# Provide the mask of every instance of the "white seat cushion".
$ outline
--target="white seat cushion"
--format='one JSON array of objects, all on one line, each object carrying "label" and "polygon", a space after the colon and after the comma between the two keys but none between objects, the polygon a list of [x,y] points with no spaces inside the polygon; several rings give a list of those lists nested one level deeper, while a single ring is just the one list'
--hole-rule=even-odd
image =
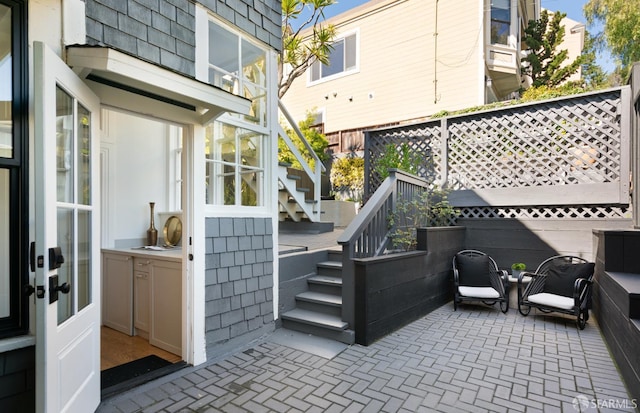
[{"label": "white seat cushion", "polygon": [[500,297],[500,295],[494,288],[490,287],[477,287],[459,286],[458,289],[461,296],[467,297],[483,299],[496,299]]},{"label": "white seat cushion", "polygon": [[538,293],[528,297],[528,301],[533,303],[562,309],[569,310],[573,309],[574,305],[574,299],[572,298],[554,294],[546,293]]}]

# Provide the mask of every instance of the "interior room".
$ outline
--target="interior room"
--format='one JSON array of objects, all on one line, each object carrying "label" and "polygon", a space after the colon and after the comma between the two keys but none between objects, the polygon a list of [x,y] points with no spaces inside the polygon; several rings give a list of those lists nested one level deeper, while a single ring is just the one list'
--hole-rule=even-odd
[{"label": "interior room", "polygon": [[182,142],[184,129],[180,125],[109,109],[102,110],[101,160],[102,300],[101,355],[102,385],[103,389],[126,379],[182,360],[182,178]]}]

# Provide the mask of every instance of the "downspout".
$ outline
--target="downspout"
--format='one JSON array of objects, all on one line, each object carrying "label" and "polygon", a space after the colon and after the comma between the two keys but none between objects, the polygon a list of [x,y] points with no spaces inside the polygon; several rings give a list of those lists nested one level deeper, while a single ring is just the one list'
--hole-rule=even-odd
[{"label": "downspout", "polygon": [[434,82],[433,80],[434,86],[434,104],[437,104],[438,100],[438,92],[437,63],[438,31],[438,6],[439,0],[436,0],[435,11],[435,17],[434,40]]}]

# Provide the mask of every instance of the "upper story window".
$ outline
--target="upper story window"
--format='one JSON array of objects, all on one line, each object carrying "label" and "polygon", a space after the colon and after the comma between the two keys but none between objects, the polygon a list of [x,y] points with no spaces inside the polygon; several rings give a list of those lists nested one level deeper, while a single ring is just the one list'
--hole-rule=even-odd
[{"label": "upper story window", "polygon": [[358,39],[357,32],[353,32],[341,38],[335,40],[332,44],[333,48],[330,53],[329,58],[329,64],[327,65],[317,61],[312,64],[310,74],[310,83],[341,76],[358,70]]},{"label": "upper story window", "polygon": [[511,23],[511,0],[491,0],[491,44],[498,44],[509,45],[509,39]]},{"label": "upper story window", "polygon": [[209,70],[209,83],[219,87],[229,92],[252,100],[251,113],[243,117],[245,121],[263,126],[267,126],[267,85],[266,50],[261,48],[244,38],[239,34],[231,31],[215,21],[210,19],[209,24],[208,58]]}]

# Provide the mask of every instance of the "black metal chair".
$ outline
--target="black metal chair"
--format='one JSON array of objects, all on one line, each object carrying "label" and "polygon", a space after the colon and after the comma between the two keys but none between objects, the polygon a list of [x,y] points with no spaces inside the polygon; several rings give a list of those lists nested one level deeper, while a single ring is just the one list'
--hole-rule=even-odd
[{"label": "black metal chair", "polygon": [[480,251],[474,250],[464,250],[457,253],[453,259],[454,287],[454,310],[456,310],[459,303],[466,301],[482,302],[488,305],[493,305],[498,302],[502,312],[505,313],[509,310],[508,298],[508,272],[498,269],[496,262],[488,255]]},{"label": "black metal chair", "polygon": [[[561,255],[549,258],[541,263],[534,272],[522,272],[518,279],[518,310],[522,315],[527,316],[533,307],[545,313],[556,312],[575,316],[577,325],[580,329],[584,329],[589,318],[589,309],[591,305],[591,294],[594,270],[594,264],[582,258],[574,256]],[[526,284],[526,277],[530,277],[530,281]]]}]

